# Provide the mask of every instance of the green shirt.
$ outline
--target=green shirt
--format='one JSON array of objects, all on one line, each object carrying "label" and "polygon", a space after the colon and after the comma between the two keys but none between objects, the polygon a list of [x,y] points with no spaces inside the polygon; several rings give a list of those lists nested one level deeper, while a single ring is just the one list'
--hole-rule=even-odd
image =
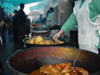
[{"label": "green shirt", "polygon": [[[100,0],[92,0],[90,4],[89,5],[90,14],[90,18],[92,22],[95,22],[96,18],[92,20],[92,18],[93,18],[98,15],[100,14]],[[61,28],[64,32],[67,32],[71,30],[69,29],[72,29],[77,23],[76,17],[73,12],[68,19]],[[80,9],[81,7],[83,4],[83,3],[82,1],[79,7]],[[98,48],[100,48],[100,40],[99,38],[99,43]],[[98,32],[97,31],[97,33],[98,33]],[[100,35],[99,36],[100,38]]]}]

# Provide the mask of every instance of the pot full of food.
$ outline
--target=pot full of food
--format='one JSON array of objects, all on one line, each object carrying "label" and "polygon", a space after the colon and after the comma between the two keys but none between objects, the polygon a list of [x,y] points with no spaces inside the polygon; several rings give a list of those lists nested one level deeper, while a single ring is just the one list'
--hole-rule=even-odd
[{"label": "pot full of food", "polygon": [[64,38],[60,37],[55,41],[54,42],[53,37],[43,36],[34,36],[32,37],[28,37],[23,39],[24,45],[27,47],[38,47],[51,46],[66,46],[68,44],[68,40]]},{"label": "pot full of food", "polygon": [[[18,75],[100,75],[100,57],[99,55],[88,51],[77,49],[65,47],[39,47],[37,48],[31,48],[22,50],[18,52],[13,53],[8,59],[7,62],[8,67],[10,68],[13,74]],[[69,70],[71,70],[73,66],[72,65],[76,57],[79,52],[81,53],[79,54],[74,67],[72,71]]]}]

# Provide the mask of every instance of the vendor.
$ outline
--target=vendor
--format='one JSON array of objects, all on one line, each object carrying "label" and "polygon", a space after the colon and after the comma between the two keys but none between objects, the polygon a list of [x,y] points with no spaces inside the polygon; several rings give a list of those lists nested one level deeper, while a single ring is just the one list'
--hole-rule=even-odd
[{"label": "vendor", "polygon": [[[50,7],[48,12],[47,23],[46,23],[48,28],[51,28],[55,26],[55,17],[54,8],[52,7]],[[50,33],[49,37],[50,36],[54,36],[58,31],[58,29],[54,30],[51,30]]]},{"label": "vendor", "polygon": [[69,18],[61,28],[61,29],[53,38],[54,40],[58,40],[56,39],[62,35],[60,34],[64,34],[62,33],[67,32],[71,29],[77,24],[78,24],[78,38],[79,48],[85,50],[90,51],[96,53],[98,53],[99,52],[97,46],[98,48],[99,42],[99,35],[97,34],[100,34],[100,0],[77,0],[79,1],[75,1],[75,5],[73,11],[73,12]]},{"label": "vendor", "polygon": [[43,15],[41,13],[40,16],[38,20],[39,23],[43,24]]},{"label": "vendor", "polygon": [[49,13],[47,19],[47,23],[46,23],[48,27],[50,27],[54,26],[55,20],[54,8],[52,7],[49,8]]}]

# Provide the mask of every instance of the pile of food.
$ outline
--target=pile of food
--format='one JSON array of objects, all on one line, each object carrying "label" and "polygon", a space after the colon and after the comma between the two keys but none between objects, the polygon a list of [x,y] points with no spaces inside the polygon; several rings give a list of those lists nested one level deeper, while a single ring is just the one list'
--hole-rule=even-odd
[{"label": "pile of food", "polygon": [[28,42],[26,43],[33,44],[46,45],[58,44],[65,43],[62,41],[58,40],[54,41],[50,40],[43,40],[45,39],[41,36],[34,36],[36,37],[32,37],[25,41]]},{"label": "pile of food", "polygon": [[[40,74],[38,75],[90,75],[88,71],[84,69],[79,67],[75,67],[72,71],[70,71],[72,67],[71,64],[72,63],[61,63],[61,64],[47,65],[42,65],[44,66],[40,68]],[[33,75],[34,72],[30,74],[31,75]]]}]

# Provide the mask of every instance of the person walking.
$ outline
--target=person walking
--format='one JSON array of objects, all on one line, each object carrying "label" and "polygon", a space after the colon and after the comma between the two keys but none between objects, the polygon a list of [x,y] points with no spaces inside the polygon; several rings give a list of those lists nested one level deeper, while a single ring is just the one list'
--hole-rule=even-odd
[{"label": "person walking", "polygon": [[18,44],[19,48],[23,48],[24,46],[23,47],[24,42],[23,44],[23,40],[25,37],[25,33],[26,35],[25,31],[26,27],[25,28],[26,24],[25,25],[26,21],[27,23],[25,14],[23,10],[24,8],[24,4],[22,2],[20,5],[20,9],[17,14],[17,18],[18,30]]},{"label": "person walking", "polygon": [[12,18],[12,31],[13,37],[14,45],[18,45],[18,31],[17,18],[17,12],[19,11],[15,10],[14,11],[14,16]]}]

